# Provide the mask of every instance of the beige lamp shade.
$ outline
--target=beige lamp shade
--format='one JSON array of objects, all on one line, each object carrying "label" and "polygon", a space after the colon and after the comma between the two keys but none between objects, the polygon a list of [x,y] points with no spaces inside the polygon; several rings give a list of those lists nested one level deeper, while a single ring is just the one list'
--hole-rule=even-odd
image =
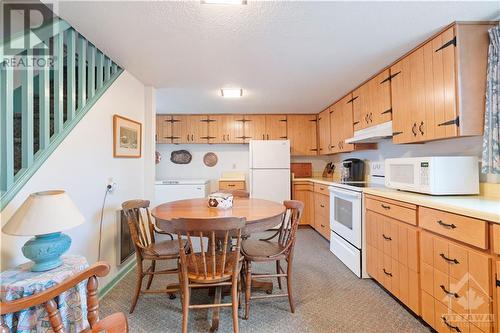
[{"label": "beige lamp shade", "polygon": [[27,236],[40,235],[63,231],[77,226],[83,223],[85,220],[81,213],[69,196],[64,190],[54,190],[50,191],[38,192],[31,194],[4,226],[2,229],[3,232],[10,235]]}]

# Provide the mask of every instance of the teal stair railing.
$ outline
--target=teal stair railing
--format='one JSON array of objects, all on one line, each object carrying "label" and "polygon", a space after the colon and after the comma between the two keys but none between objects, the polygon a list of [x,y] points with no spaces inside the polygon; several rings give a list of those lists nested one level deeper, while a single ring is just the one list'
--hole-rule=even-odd
[{"label": "teal stair railing", "polygon": [[[28,64],[34,57],[42,55],[36,46],[29,49],[21,49],[16,55],[4,54],[5,44],[0,42],[0,211],[5,207],[110,86],[124,70],[62,19],[55,19],[54,21],[38,29],[44,31],[45,40],[40,40],[47,48],[53,60],[53,66],[26,66],[22,68],[13,66],[10,60],[14,56]],[[24,35],[16,38],[20,41],[26,40]],[[11,40],[11,45],[20,45],[15,40]],[[25,33],[32,36],[33,30]]]}]

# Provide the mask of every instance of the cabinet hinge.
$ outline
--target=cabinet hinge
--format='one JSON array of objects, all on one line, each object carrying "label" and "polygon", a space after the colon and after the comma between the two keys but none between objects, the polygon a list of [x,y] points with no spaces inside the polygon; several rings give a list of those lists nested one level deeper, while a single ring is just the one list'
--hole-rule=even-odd
[{"label": "cabinet hinge", "polygon": [[310,119],[309,121],[313,122],[317,122],[317,119]]},{"label": "cabinet hinge", "polygon": [[312,149],[309,150],[311,151],[318,151],[318,149],[316,148]]},{"label": "cabinet hinge", "polygon": [[283,122],[287,122],[287,119],[281,119],[278,121]]},{"label": "cabinet hinge", "polygon": [[167,119],[169,120],[165,120],[165,122],[173,123],[176,122],[180,122],[180,120],[176,119]]},{"label": "cabinet hinge", "polygon": [[500,287],[500,279],[499,281],[497,276],[496,283],[496,287]]},{"label": "cabinet hinge", "polygon": [[393,74],[392,74],[385,79],[380,82],[380,84],[382,84],[389,81],[392,81],[393,78],[401,73],[401,71],[397,72]]},{"label": "cabinet hinge", "polygon": [[386,110],[381,113],[382,114],[392,113],[392,108],[391,108],[387,110]]},{"label": "cabinet hinge", "polygon": [[459,117],[458,115],[455,119],[443,122],[443,123],[438,124],[438,126],[457,125],[455,126],[459,127]]},{"label": "cabinet hinge", "polygon": [[355,125],[359,124],[359,121],[355,121],[357,122],[353,122],[353,125]]},{"label": "cabinet hinge", "polygon": [[457,43],[456,35],[453,39],[447,42],[440,47],[436,50],[434,51],[437,52],[447,47],[452,45],[456,47]]},{"label": "cabinet hinge", "polygon": [[284,139],[288,139],[288,137],[286,136],[282,136],[279,138]]},{"label": "cabinet hinge", "polygon": [[359,97],[360,96],[356,96],[354,97],[345,103],[347,104],[351,103]]},{"label": "cabinet hinge", "polygon": [[392,135],[394,136],[402,134],[404,132],[399,131],[397,132],[393,132]]}]

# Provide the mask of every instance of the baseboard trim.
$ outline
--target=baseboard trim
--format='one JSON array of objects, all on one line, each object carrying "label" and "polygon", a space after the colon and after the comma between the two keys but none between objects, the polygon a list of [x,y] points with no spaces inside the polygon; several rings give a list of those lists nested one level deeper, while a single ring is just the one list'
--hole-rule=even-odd
[{"label": "baseboard trim", "polygon": [[102,288],[99,291],[99,301],[116,286],[124,277],[136,267],[136,261],[134,257],[132,261],[131,259],[118,273],[115,277]]}]

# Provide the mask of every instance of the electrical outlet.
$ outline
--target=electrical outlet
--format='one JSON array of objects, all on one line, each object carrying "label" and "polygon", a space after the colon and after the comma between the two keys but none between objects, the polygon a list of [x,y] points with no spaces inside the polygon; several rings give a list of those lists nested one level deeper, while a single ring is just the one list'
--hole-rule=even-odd
[{"label": "electrical outlet", "polygon": [[114,182],[113,178],[109,178],[108,182],[107,183],[107,187],[108,193],[112,193],[116,190],[117,184],[118,183]]}]

